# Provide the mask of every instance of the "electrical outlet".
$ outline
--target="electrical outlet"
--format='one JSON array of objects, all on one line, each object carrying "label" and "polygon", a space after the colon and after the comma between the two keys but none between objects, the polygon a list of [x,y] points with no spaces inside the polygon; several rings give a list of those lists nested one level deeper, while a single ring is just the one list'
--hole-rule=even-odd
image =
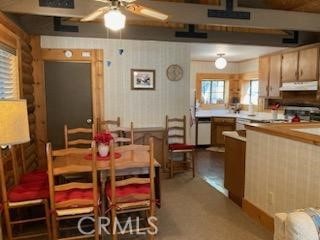
[{"label": "electrical outlet", "polygon": [[268,203],[269,205],[273,205],[274,203],[274,193],[273,192],[269,192],[268,195]]}]

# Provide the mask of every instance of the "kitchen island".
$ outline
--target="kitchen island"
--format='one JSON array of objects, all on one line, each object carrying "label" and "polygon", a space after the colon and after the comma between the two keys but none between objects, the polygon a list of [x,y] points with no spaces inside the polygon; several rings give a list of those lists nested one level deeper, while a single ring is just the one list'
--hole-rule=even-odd
[{"label": "kitchen island", "polygon": [[273,217],[275,213],[291,211],[295,209],[320,206],[320,183],[319,179],[320,175],[320,124],[312,123],[293,123],[291,124],[260,124],[248,126],[246,136],[247,142],[246,151],[245,184],[245,191],[243,205],[244,210],[263,224],[270,228],[273,228]]}]

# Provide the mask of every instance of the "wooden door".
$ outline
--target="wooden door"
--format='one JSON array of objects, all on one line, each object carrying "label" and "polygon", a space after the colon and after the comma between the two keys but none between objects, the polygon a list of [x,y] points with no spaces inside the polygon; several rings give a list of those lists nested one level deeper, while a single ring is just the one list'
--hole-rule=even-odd
[{"label": "wooden door", "polygon": [[308,49],[302,50],[299,53],[299,81],[308,81],[313,80],[313,81],[317,80],[318,74],[318,48],[312,48]]},{"label": "wooden door", "polygon": [[268,57],[261,57],[259,60],[259,96],[262,97],[267,97],[268,95],[269,77],[269,70],[270,58]]},{"label": "wooden door", "polygon": [[270,57],[270,69],[269,88],[269,97],[279,97],[280,95],[280,90],[279,90],[281,82],[281,55],[275,55]]},{"label": "wooden door", "polygon": [[292,52],[283,54],[282,61],[282,71],[281,78],[282,82],[294,82],[298,80],[298,61],[299,53],[297,50],[296,52]]},{"label": "wooden door", "polygon": [[92,102],[91,79],[91,63],[61,62],[46,61],[44,65],[45,74],[46,92],[47,118],[48,139],[52,144],[54,148],[60,148],[64,147],[64,124],[67,124],[69,128],[86,127],[92,127],[87,122],[88,119],[92,119]]}]

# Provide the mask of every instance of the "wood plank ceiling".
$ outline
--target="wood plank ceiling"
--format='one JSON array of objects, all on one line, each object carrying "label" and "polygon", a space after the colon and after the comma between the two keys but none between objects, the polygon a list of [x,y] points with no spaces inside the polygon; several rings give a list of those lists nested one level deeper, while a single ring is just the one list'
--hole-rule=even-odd
[{"label": "wood plank ceiling", "polygon": [[[252,33],[264,34],[277,35],[287,35],[287,33],[283,31],[274,29],[262,29],[254,28],[234,27],[230,26],[208,25],[199,25],[198,24],[197,29],[201,31],[208,31],[229,32]],[[129,21],[128,24],[143,26],[162,27],[178,29],[182,29],[186,28],[185,24],[173,23],[167,22],[169,23],[164,23],[157,21],[152,21],[148,20],[150,21]],[[217,6],[221,4],[221,0],[154,0],[157,1],[161,1],[183,3],[204,4],[211,5],[215,5]],[[253,1],[256,2],[256,0]]]},{"label": "wood plank ceiling", "polygon": [[[292,11],[309,12],[316,13],[320,13],[320,0],[259,0],[261,1],[253,0],[238,0],[238,4],[240,7],[257,8],[272,9]],[[286,35],[287,33],[283,31],[274,29],[259,29],[255,28],[233,27],[228,26],[206,25],[200,25],[196,27],[200,30],[207,31],[237,32],[254,33],[264,34],[281,35]],[[129,22],[129,24],[144,26],[165,27],[170,28],[183,28],[187,27],[183,24],[175,23],[163,23],[155,21],[135,21],[133,22]],[[180,2],[197,4],[220,5],[222,1],[218,0],[156,0],[154,1]]]},{"label": "wood plank ceiling", "polygon": [[253,0],[239,0],[239,6],[246,7],[254,7],[259,8],[274,9],[283,10],[294,11],[307,12],[316,13],[320,13],[320,1],[318,0],[265,0],[261,1]]}]

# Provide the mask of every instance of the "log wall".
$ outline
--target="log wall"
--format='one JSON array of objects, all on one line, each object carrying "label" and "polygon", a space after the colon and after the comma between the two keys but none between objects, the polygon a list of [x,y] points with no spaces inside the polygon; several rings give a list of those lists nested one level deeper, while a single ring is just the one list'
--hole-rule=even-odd
[{"label": "log wall", "polygon": [[[38,167],[39,163],[37,149],[36,123],[35,112],[36,108],[34,94],[34,88],[33,69],[32,64],[33,60],[32,53],[32,49],[30,43],[30,37],[18,26],[13,22],[4,14],[0,11],[0,42],[16,49],[19,66],[19,95],[21,99],[26,99],[27,103],[30,134],[31,141],[22,145],[15,146],[11,149],[4,149],[2,152],[3,162],[5,163],[8,183],[9,186],[15,182],[8,179],[13,179],[17,182],[18,176],[13,176],[21,173],[24,171],[30,171]],[[16,157],[18,162],[17,170],[16,174],[13,174],[13,170],[14,166],[11,162],[13,157]]]}]

